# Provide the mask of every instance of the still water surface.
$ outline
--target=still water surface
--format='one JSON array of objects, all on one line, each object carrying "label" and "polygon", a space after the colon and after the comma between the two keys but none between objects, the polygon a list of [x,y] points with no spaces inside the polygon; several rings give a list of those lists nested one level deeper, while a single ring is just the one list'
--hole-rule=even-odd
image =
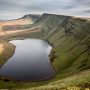
[{"label": "still water surface", "polygon": [[16,46],[16,47],[14,55],[1,67],[0,71],[0,75],[3,76],[8,77],[12,79],[23,81],[35,81],[48,79],[52,77],[53,75],[54,77],[55,71],[52,66],[49,59],[48,55],[49,55],[52,48],[48,43],[42,40],[36,39],[26,39],[24,40],[14,40],[9,42],[12,43]]}]

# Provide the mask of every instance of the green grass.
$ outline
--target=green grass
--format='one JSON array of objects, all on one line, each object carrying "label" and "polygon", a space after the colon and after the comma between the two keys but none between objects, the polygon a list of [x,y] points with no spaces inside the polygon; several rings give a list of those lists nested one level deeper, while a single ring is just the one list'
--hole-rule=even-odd
[{"label": "green grass", "polygon": [[[90,84],[90,29],[90,21],[82,19],[75,18],[64,16],[50,15],[47,14],[43,15],[39,21],[38,21],[33,25],[31,26],[40,27],[38,26],[42,27],[42,31],[40,32],[30,33],[22,35],[17,36],[9,37],[9,39],[12,38],[18,38],[22,37],[27,38],[35,38],[44,39],[48,41],[53,44],[53,49],[55,52],[55,59],[52,63],[56,70],[56,75],[52,79],[40,82],[25,82],[9,81],[8,83],[4,81],[0,82],[0,88],[10,88],[8,89],[16,88],[27,89],[25,88],[32,90],[82,90],[86,88],[89,88]],[[37,88],[29,89],[32,87],[36,87]],[[77,88],[75,89],[69,89],[71,88]]]},{"label": "green grass", "polygon": [[[31,90],[86,90],[87,87],[89,90],[90,90],[90,70],[86,70],[84,71],[83,71],[77,74],[75,74],[64,79],[58,80],[45,85],[38,87],[31,88]],[[29,90],[28,88],[27,90]]]}]

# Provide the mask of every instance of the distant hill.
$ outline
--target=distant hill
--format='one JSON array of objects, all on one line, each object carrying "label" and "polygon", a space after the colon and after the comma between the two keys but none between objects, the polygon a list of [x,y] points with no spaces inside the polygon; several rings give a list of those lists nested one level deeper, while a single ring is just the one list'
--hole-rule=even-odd
[{"label": "distant hill", "polygon": [[41,15],[37,14],[26,14],[28,15],[24,15],[21,19],[30,19],[34,22],[38,20],[39,19]]},{"label": "distant hill", "polygon": [[40,15],[33,14],[30,14],[26,15],[21,18],[13,20],[3,21],[0,22],[0,29],[3,30],[19,30],[17,29],[21,30],[19,29],[25,29],[29,26],[28,25],[32,24],[41,17],[40,16]]}]

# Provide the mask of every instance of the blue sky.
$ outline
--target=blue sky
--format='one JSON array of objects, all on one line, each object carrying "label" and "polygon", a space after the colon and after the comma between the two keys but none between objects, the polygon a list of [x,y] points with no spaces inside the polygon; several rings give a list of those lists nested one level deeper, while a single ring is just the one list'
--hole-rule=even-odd
[{"label": "blue sky", "polygon": [[45,13],[60,14],[66,15],[81,16],[90,17],[90,0],[0,0],[0,20],[11,19],[15,19],[23,16],[23,15],[32,13],[33,14],[41,14]]}]

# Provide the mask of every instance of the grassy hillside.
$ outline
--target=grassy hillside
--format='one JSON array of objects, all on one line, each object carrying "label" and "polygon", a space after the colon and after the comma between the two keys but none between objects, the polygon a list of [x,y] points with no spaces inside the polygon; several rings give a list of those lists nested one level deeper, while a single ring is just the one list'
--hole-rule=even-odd
[{"label": "grassy hillside", "polygon": [[64,74],[67,70],[67,75],[71,75],[71,73],[73,73],[84,70],[90,68],[90,31],[89,29],[90,25],[89,21],[85,20],[84,21],[80,19],[73,18],[69,18],[65,20],[62,24],[63,25],[59,25],[58,28],[49,35],[48,40],[54,44],[54,49],[56,53],[56,57],[57,56],[55,61],[58,61],[54,64],[56,64],[56,67],[58,67],[58,71],[62,72]]},{"label": "grassy hillside", "polygon": [[[56,70],[56,74],[55,77],[50,80],[36,83],[35,82],[31,83],[21,83],[20,85],[20,82],[9,85],[10,88],[12,88],[14,84],[15,85],[14,88],[16,87],[19,88],[27,88],[31,90],[68,90],[82,90],[86,88],[90,88],[90,20],[88,19],[79,18],[67,16],[57,15],[47,14],[45,14],[41,16],[41,18],[28,28],[32,27],[35,28],[40,28],[40,31],[38,32],[27,33],[16,35],[9,37],[9,39],[12,38],[18,38],[22,37],[29,38],[38,38],[43,39],[47,41],[52,45],[53,45],[53,49],[55,52],[55,58],[53,62],[52,63]],[[38,89],[37,87],[32,89],[29,88],[33,86],[38,86]],[[42,86],[43,85],[45,86]],[[72,89],[73,88],[75,89]]]},{"label": "grassy hillside", "polygon": [[18,27],[21,26],[28,24],[32,24],[32,23],[31,19],[16,19],[18,20],[5,21],[0,22],[0,30],[10,30],[8,29],[12,30],[11,29],[10,27],[14,27],[14,29],[17,25]]},{"label": "grassy hillside", "polygon": [[[56,69],[57,74],[56,74],[55,78],[56,80],[68,77],[69,76],[80,72],[84,70],[90,69],[90,20],[86,19],[79,18],[66,16],[53,15],[49,14],[48,16],[48,14],[44,14],[40,19],[40,20],[36,22],[33,26],[42,27],[42,31],[38,36],[42,33],[46,34],[46,36],[44,38],[48,41],[53,44],[53,50],[54,48],[56,58],[55,59],[53,63],[53,64]],[[89,80],[89,87],[90,85],[90,78]],[[89,78],[90,76],[90,72],[88,76]],[[83,78],[80,79],[83,80]]]},{"label": "grassy hillside", "polygon": [[5,21],[0,22],[0,30],[14,30],[27,29],[28,28],[30,24],[32,24],[40,18],[40,15],[29,14],[27,15],[26,15],[21,18],[15,20],[11,20]]},{"label": "grassy hillside", "polygon": [[[47,34],[47,37],[45,39],[49,41],[49,42],[53,44],[54,48],[53,48],[55,51],[56,58],[54,62],[54,64],[57,70],[57,73],[61,74],[59,76],[60,78],[68,76],[72,74],[72,73],[76,73],[86,69],[90,68],[90,22],[89,20],[71,17],[66,16],[52,15],[51,15],[46,14],[42,16],[40,20],[36,23],[38,27],[40,24],[43,27],[43,32],[44,32]],[[46,29],[44,29],[45,28],[47,28],[47,31],[47,32],[44,31],[46,30]],[[45,22],[44,20],[45,18]]]}]

